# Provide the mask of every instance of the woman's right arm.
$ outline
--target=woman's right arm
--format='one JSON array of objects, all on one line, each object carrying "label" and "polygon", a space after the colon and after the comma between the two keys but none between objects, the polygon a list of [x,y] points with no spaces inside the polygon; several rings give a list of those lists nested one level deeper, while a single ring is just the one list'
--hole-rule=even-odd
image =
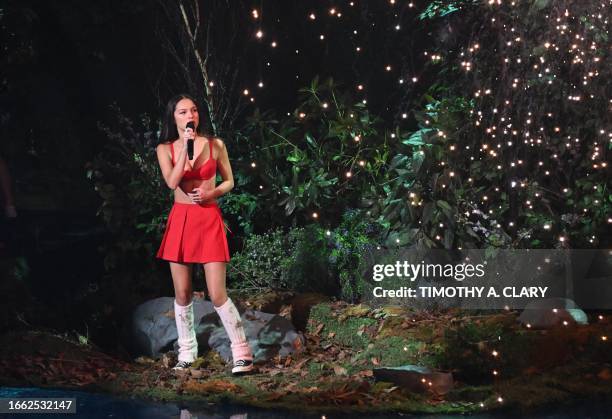
[{"label": "woman's right arm", "polygon": [[160,144],[156,147],[158,160],[162,174],[167,185],[170,189],[175,190],[178,186],[183,176],[187,152],[186,147],[182,147],[181,151],[178,154],[176,163],[174,166],[168,152],[166,144]]}]

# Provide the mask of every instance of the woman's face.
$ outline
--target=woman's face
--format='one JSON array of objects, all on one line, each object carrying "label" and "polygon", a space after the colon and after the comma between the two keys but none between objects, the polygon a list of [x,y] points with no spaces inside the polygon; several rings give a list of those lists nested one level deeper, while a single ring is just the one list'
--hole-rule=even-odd
[{"label": "woman's face", "polygon": [[193,101],[189,99],[185,98],[180,100],[177,104],[175,108],[174,115],[176,125],[179,130],[184,130],[187,123],[193,121],[196,128],[198,127],[199,123],[199,116],[197,108]]}]

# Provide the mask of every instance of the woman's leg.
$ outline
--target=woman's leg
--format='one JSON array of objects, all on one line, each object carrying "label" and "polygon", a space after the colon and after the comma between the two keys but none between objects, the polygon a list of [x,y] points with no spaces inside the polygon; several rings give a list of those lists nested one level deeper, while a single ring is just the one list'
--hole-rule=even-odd
[{"label": "woman's leg", "polygon": [[253,366],[252,362],[253,356],[247,341],[239,313],[231,299],[227,297],[226,286],[226,262],[211,262],[204,265],[207,286],[209,294],[214,307],[220,317],[226,331],[230,339],[234,366],[231,372],[236,373],[246,372],[252,370]]},{"label": "woman's leg", "polygon": [[174,369],[180,369],[187,368],[197,357],[198,350],[194,324],[194,319],[192,297],[192,265],[170,262],[170,266],[175,292],[174,310],[178,336],[178,343],[179,349],[178,362]]}]

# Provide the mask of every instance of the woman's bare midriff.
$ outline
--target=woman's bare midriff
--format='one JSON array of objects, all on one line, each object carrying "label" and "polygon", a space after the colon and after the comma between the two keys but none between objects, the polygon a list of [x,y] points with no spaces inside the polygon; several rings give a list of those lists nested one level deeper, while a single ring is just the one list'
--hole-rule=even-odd
[{"label": "woman's bare midriff", "polygon": [[[174,196],[175,202],[179,203],[183,203],[194,204],[187,195],[187,193],[191,193],[193,190],[202,186],[206,190],[213,190],[215,187],[215,176],[210,179],[204,180],[194,179],[181,181],[178,188],[174,192]],[[213,200],[202,204],[209,204],[215,202],[217,200]]]}]

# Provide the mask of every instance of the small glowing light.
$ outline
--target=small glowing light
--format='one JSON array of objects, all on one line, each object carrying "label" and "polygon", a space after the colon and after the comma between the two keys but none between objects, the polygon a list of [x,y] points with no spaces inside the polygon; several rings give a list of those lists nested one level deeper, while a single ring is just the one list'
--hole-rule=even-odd
[{"label": "small glowing light", "polygon": [[316,219],[317,217],[318,219],[318,214],[315,212],[313,212],[312,215],[312,217]]},{"label": "small glowing light", "polygon": [[391,66],[387,65],[385,68],[386,71],[391,71]]},{"label": "small glowing light", "polygon": [[263,83],[264,82],[259,82],[258,85],[258,87],[262,88],[264,86]]},{"label": "small glowing light", "polygon": [[214,85],[214,81],[210,81],[209,84],[210,87],[213,87]]},{"label": "small glowing light", "polygon": [[327,230],[326,233],[327,236],[330,236],[331,235],[331,231]]},{"label": "small glowing light", "polygon": [[274,41],[271,43],[271,47],[275,48],[277,45],[276,41]]},{"label": "small glowing light", "polygon": [[309,17],[311,20],[315,20],[316,18],[315,14],[313,13],[312,12],[309,16]]},{"label": "small glowing light", "polygon": [[352,173],[349,171],[347,171],[345,175],[348,179],[349,178],[352,176]]},{"label": "small glowing light", "polygon": [[326,102],[322,103],[322,107],[326,109],[327,109],[329,105],[327,104],[329,103]]},{"label": "small glowing light", "polygon": [[254,10],[253,8],[252,13],[253,18],[257,19],[259,16],[258,12],[255,8]]},{"label": "small glowing light", "polygon": [[358,91],[359,90],[363,90],[363,84],[362,86],[361,84],[357,86]]},{"label": "small glowing light", "polygon": [[305,113],[301,112],[299,114],[299,118],[303,118],[307,115]]},{"label": "small glowing light", "polygon": [[254,162],[252,162],[251,165],[252,168],[255,168],[256,167],[256,163]]},{"label": "small glowing light", "polygon": [[603,336],[601,337],[602,341],[607,341],[608,337],[607,339],[607,336]]},{"label": "small glowing light", "polygon": [[249,90],[248,89],[244,89],[243,92],[243,93],[245,96],[249,94]]},{"label": "small glowing light", "polygon": [[325,37],[322,33],[320,36],[320,40],[324,40],[325,38]]},{"label": "small glowing light", "polygon": [[262,38],[263,36],[263,32],[260,30],[259,29],[256,33],[256,37],[258,38]]},{"label": "small glowing light", "polygon": [[496,357],[500,354],[495,350],[494,350],[491,352],[492,356]]}]

